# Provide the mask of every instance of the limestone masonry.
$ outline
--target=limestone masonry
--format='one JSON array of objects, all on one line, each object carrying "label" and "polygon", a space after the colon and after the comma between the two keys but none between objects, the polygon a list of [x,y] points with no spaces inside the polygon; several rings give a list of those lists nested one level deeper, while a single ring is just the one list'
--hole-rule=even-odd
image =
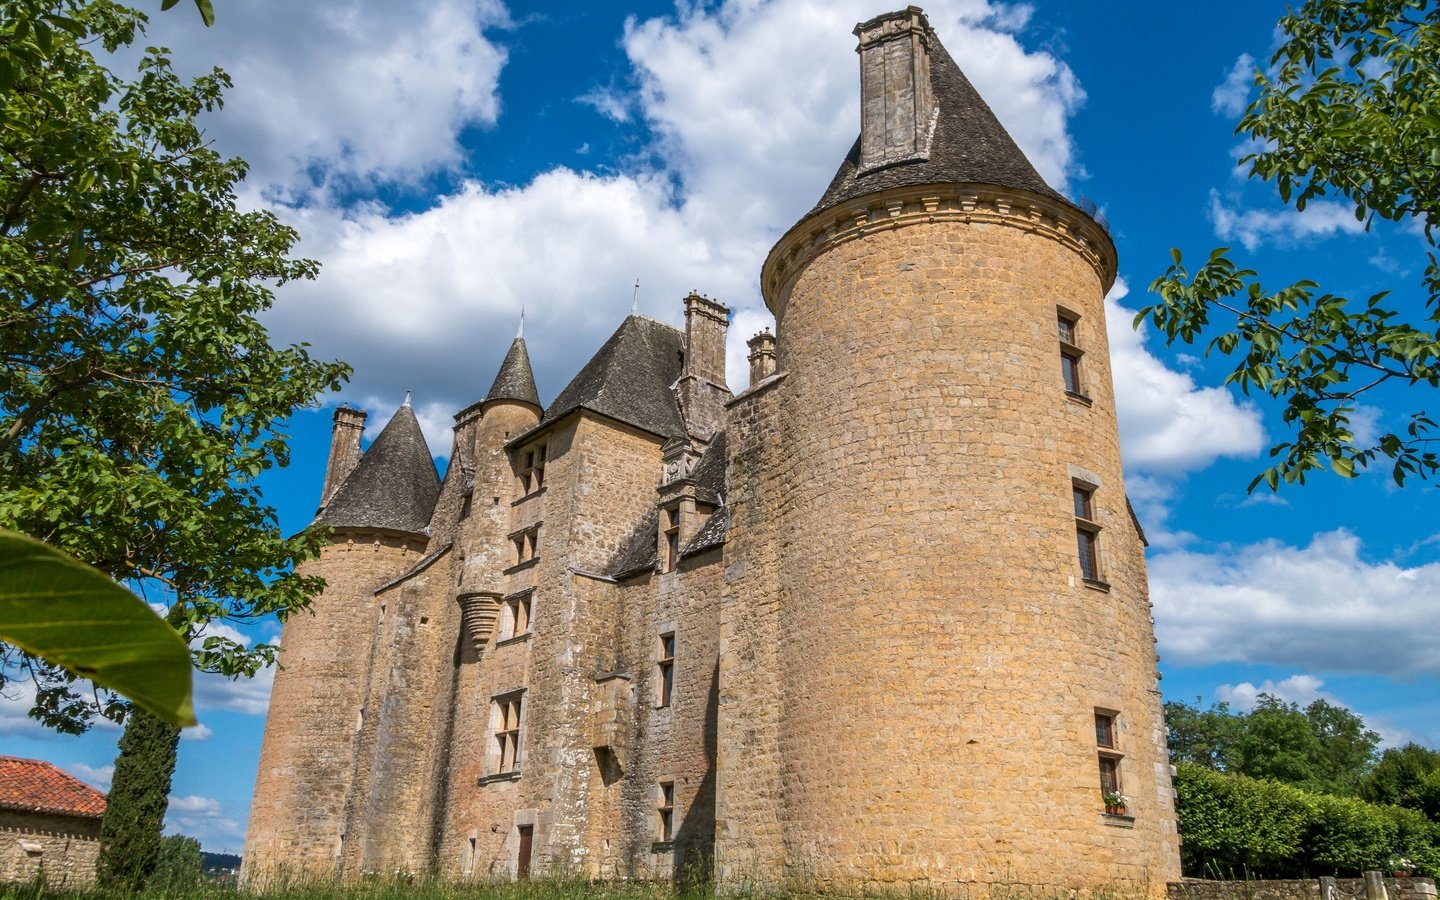
[{"label": "limestone masonry", "polygon": [[286,623],[245,852],[245,875],[434,872],[446,878],[522,877],[543,871],[783,885],[793,878],[830,885],[1035,886],[1160,894],[1181,873],[1140,528],[1125,497],[1103,306],[1117,263],[1107,230],[1044,183],[939,42],[919,8],[911,7],[858,25],[863,131],[819,203],[770,251],[760,282],[778,329],[751,338],[749,389],[732,397],[724,369],[728,308],[697,293],[685,298],[685,330],[631,314],[548,407],[537,396],[524,339],[517,337],[484,399],[459,412],[444,482],[407,403],[362,454],[363,412],[339,409],[317,521],[333,529],[332,545],[305,568],[329,583],[313,610]]}]

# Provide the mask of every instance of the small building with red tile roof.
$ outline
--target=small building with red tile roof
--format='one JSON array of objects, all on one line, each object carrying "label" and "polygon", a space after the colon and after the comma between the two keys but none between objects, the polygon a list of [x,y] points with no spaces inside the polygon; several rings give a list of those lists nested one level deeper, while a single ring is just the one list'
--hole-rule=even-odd
[{"label": "small building with red tile roof", "polygon": [[50,763],[34,759],[0,756],[0,883],[26,882],[41,876],[52,887],[85,885],[94,880],[102,813],[106,805],[106,795]]}]

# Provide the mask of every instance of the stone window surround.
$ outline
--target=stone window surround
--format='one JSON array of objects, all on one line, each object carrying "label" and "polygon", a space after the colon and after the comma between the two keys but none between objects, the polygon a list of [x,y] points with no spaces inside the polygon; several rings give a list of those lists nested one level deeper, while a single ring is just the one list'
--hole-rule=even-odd
[{"label": "stone window surround", "polygon": [[1082,361],[1085,351],[1079,344],[1078,330],[1081,317],[1078,313],[1063,306],[1057,306],[1057,319],[1059,346],[1062,368],[1062,374],[1067,370],[1072,373],[1071,381],[1074,385],[1073,390],[1069,383],[1064,385],[1066,397],[1073,402],[1088,407],[1092,405],[1094,401],[1087,395]]},{"label": "stone window surround", "polygon": [[[535,587],[530,587],[504,596],[500,601],[501,617],[496,646],[528,640],[533,632]],[[523,629],[517,631],[517,626],[522,621],[524,625]]]},{"label": "stone window surround", "polygon": [[661,631],[656,642],[656,668],[655,705],[658,710],[671,707],[674,701],[676,648],[677,648],[676,629],[672,626]]},{"label": "stone window surround", "polygon": [[[487,774],[479,780],[481,784],[503,780],[512,780],[519,777],[523,769],[525,750],[524,734],[527,712],[524,700],[527,692],[524,687],[494,694],[491,699],[489,739],[485,763]],[[516,717],[513,728],[504,730],[504,716],[512,702],[515,706]],[[509,768],[506,767],[506,736],[513,742],[510,749]]]},{"label": "stone window surround", "polygon": [[678,780],[672,775],[662,775],[657,779],[655,788],[656,826],[653,852],[663,852],[671,849],[674,839],[679,809],[676,800],[675,786]]},{"label": "stone window surround", "polygon": [[[1077,541],[1077,560],[1080,564],[1083,582],[1086,587],[1105,592],[1110,591],[1110,585],[1104,578],[1103,550],[1102,539],[1103,525],[1098,521],[1095,500],[1100,489],[1099,476],[1072,465],[1069,473],[1073,500]],[[1085,573],[1084,547],[1082,535],[1088,536],[1094,578]],[[1082,491],[1089,516],[1082,516],[1080,507]]]},{"label": "stone window surround", "polygon": [[518,487],[522,500],[544,488],[544,472],[547,461],[548,440],[542,439],[534,443],[515,451],[516,468],[518,479]]}]

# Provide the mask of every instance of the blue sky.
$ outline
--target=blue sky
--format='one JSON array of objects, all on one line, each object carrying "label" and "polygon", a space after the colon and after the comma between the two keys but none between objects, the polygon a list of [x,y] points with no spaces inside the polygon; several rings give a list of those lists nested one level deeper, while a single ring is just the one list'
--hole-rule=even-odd
[{"label": "blue sky", "polygon": [[[847,0],[741,0],[688,4],[431,0],[418,6],[366,0],[310,4],[227,0],[207,31],[187,3],[154,17],[150,40],[173,47],[182,72],[220,64],[236,81],[226,109],[206,122],[218,146],[253,163],[245,201],[273,206],[305,235],[301,251],[325,264],[318,282],[284,287],[268,322],[277,342],[309,341],[318,356],[346,358],[357,370],[347,391],[293,420],[294,464],[269,478],[266,489],[289,531],[307,524],[319,493],[333,406],[342,399],[370,410],[372,437],[410,389],[434,450],[447,453],[449,415],[483,395],[510,340],[522,305],[542,398],[549,400],[628,312],[637,278],[642,312],[678,323],[681,297],[693,288],[733,305],[731,387],[743,387],[742,342],[769,321],[758,292],[758,268],[773,241],[817,200],[858,129],[858,82],[851,27],[886,8]],[[1392,288],[1402,308],[1418,312],[1422,240],[1403,228],[1363,232],[1347,209],[1320,203],[1299,216],[1235,169],[1241,141],[1232,133],[1254,71],[1271,53],[1283,2],[1215,2],[1197,5],[948,0],[924,4],[942,40],[1053,187],[1101,205],[1119,248],[1120,272],[1109,319],[1130,494],[1152,541],[1149,558],[1165,696],[1248,705],[1262,689],[1302,702],[1321,696],[1357,710],[1393,744],[1413,740],[1440,748],[1440,534],[1432,485],[1395,489],[1383,471],[1248,498],[1244,489],[1284,430],[1276,407],[1221,387],[1225,363],[1128,327],[1174,245],[1195,261],[1222,243],[1276,284],[1307,276],[1352,297]],[[199,837],[208,850],[241,849],[270,681],[250,683],[199,680],[200,728],[185,735],[173,795],[170,827]],[[46,758],[103,787],[119,731],[102,727],[81,738],[48,735],[23,717],[24,696],[0,705],[0,752]],[[1369,429],[1391,429],[1436,398],[1397,390],[1368,399],[1360,417]]]}]

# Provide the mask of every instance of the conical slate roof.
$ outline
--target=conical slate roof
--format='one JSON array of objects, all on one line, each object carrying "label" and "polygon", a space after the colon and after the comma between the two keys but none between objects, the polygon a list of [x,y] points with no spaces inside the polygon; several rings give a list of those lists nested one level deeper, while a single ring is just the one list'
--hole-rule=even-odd
[{"label": "conical slate roof", "polygon": [[685,426],[672,386],[682,373],[684,334],[675,327],[632,313],[545,411],[541,427],[579,408],[590,410],[661,436],[670,437],[684,434]]},{"label": "conical slate roof", "polygon": [[359,462],[317,518],[318,522],[337,528],[385,529],[420,534],[427,528],[439,494],[440,482],[434,461],[413,410],[407,402],[395,414],[362,456]]},{"label": "conical slate roof", "polygon": [[859,173],[860,139],[851,149],[812,214],[854,198],[893,188],[946,183],[981,183],[1029,190],[1064,201],[1063,197],[1047,185],[931,30],[929,36],[932,93],[939,111],[928,159],[908,162]]},{"label": "conical slate roof", "polygon": [[541,406],[524,338],[516,337],[506,355],[495,380],[485,398],[486,402],[500,400],[507,400],[529,403],[537,407]]}]

